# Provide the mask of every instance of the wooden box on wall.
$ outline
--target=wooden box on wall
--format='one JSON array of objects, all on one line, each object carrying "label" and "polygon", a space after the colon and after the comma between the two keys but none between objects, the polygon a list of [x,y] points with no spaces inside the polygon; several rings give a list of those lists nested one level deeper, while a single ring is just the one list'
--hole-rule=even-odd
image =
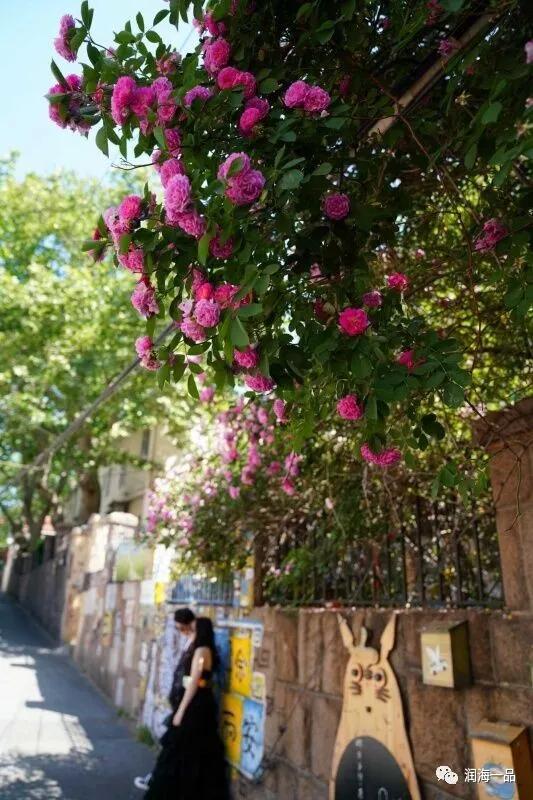
[{"label": "wooden box on wall", "polygon": [[[477,790],[478,800],[528,800],[533,799],[533,771],[528,732],[526,728],[502,722],[491,722],[483,720],[470,735],[473,755],[473,767],[478,771]],[[515,781],[510,781],[504,777],[506,772],[514,771]],[[482,779],[478,779],[481,773]]]},{"label": "wooden box on wall", "polygon": [[447,624],[437,624],[421,631],[421,647],[423,682],[428,685],[460,689],[468,686],[472,683],[468,636],[468,622],[454,622]]}]

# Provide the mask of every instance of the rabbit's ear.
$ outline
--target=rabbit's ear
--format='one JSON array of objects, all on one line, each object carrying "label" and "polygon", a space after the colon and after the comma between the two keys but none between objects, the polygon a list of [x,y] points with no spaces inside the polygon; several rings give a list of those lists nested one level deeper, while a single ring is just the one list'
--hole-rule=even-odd
[{"label": "rabbit's ear", "polygon": [[345,619],[339,614],[337,614],[337,618],[344,646],[347,650],[351,652],[354,646],[354,639],[353,634],[350,627]]},{"label": "rabbit's ear", "polygon": [[394,645],[395,638],[396,614],[393,613],[388,622],[383,632],[380,643],[380,661],[384,661],[388,659],[389,654]]},{"label": "rabbit's ear", "polygon": [[367,641],[368,635],[368,631],[362,624],[360,629],[359,636],[359,642],[358,646],[361,647],[365,647]]}]

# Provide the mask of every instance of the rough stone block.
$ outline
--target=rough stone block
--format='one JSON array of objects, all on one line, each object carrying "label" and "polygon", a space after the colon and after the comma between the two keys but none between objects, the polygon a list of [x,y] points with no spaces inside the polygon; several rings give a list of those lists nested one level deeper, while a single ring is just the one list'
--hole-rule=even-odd
[{"label": "rough stone block", "polygon": [[324,644],[322,634],[322,624],[323,610],[306,610],[299,612],[298,639],[298,682],[307,689],[314,690],[320,690],[321,672],[324,655]]},{"label": "rough stone block", "polygon": [[474,682],[479,681],[494,681],[494,676],[490,638],[490,626],[492,617],[491,613],[479,610],[472,610],[467,613],[468,625],[468,630],[472,675]]},{"label": "rough stone block", "polygon": [[342,705],[341,698],[329,698],[321,696],[314,696],[311,708],[311,770],[314,776],[325,782],[329,780],[331,769],[334,745],[338,728]]},{"label": "rough stone block", "polygon": [[462,776],[465,766],[465,723],[463,703],[463,692],[436,687],[426,686],[411,675],[408,679],[408,690],[410,717],[410,726],[409,730],[416,770],[422,780],[435,781],[435,770],[438,765],[447,764]]},{"label": "rough stone block", "polygon": [[297,787],[297,800],[325,800],[328,796],[328,788],[326,784],[318,781],[313,778],[305,776],[299,776]]},{"label": "rough stone block", "polygon": [[336,614],[328,611],[326,611],[323,616],[322,627],[324,646],[324,651],[322,667],[322,676],[321,681],[322,691],[331,694],[342,696],[343,690],[344,675],[348,658],[348,654],[343,644]]},{"label": "rough stone block", "polygon": [[533,736],[533,688],[501,687],[502,686],[493,688],[490,695],[491,701],[490,705],[491,711],[490,718],[493,720],[501,720],[512,724],[529,726],[530,736]]},{"label": "rough stone block", "polygon": [[519,526],[516,520],[516,512],[514,508],[498,509],[496,517],[499,541],[502,575],[506,605],[513,609],[530,609],[530,598],[528,590],[528,579],[525,573],[524,564],[524,557]]},{"label": "rough stone block", "polygon": [[498,508],[516,508],[517,498],[523,504],[531,504],[533,495],[533,478],[528,449],[520,440],[507,447],[500,445],[492,451],[490,462],[490,473],[494,502]]},{"label": "rough stone block", "polygon": [[528,650],[527,645],[533,648],[533,618],[496,614],[491,617],[490,630],[493,658],[496,680],[505,684],[519,684],[523,686],[530,686],[530,671],[528,663],[531,654]]},{"label": "rough stone block", "polygon": [[275,657],[274,661],[276,678],[290,682],[296,682],[298,679],[298,615],[290,611],[279,611],[276,616],[275,627]]},{"label": "rough stone block", "polygon": [[276,765],[277,779],[277,800],[296,800],[298,788],[298,774],[292,767],[284,763],[280,762]]},{"label": "rough stone block", "polygon": [[280,752],[284,757],[298,768],[309,770],[310,766],[311,734],[312,727],[311,704],[308,693],[287,687],[286,691],[285,726],[285,732],[280,741]]}]

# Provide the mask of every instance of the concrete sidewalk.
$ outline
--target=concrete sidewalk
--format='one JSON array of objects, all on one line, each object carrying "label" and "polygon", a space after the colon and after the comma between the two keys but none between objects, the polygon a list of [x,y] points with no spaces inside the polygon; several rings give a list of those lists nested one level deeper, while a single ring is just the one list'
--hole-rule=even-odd
[{"label": "concrete sidewalk", "polygon": [[18,606],[0,594],[0,799],[8,800],[142,800],[142,792],[132,787],[133,776],[148,773],[154,761],[154,752],[133,740],[127,728],[118,718],[114,710],[77,670],[66,655],[52,645],[45,635]]}]

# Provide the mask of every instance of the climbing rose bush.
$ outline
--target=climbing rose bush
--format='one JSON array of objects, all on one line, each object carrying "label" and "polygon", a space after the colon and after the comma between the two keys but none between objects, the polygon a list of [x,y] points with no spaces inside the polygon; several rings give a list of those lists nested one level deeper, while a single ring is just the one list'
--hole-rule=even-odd
[{"label": "climbing rose bush", "polygon": [[[118,147],[125,169],[149,162],[154,174],[142,197],[126,197],[118,208],[105,209],[86,250],[99,259],[107,249],[132,277],[132,305],[147,325],[136,345],[143,366],[158,373],[159,384],[186,379],[189,393],[201,399],[190,357],[202,352],[209,379],[218,388],[237,385],[251,394],[268,395],[291,405],[291,433],[296,450],[325,416],[339,414],[350,422],[361,459],[376,468],[389,468],[446,433],[437,418],[443,406],[460,409],[471,380],[472,354],[442,326],[435,309],[450,306],[447,291],[460,285],[474,315],[480,315],[478,286],[504,300],[508,315],[523,319],[530,301],[526,224],[512,211],[521,201],[522,183],[505,188],[513,167],[531,148],[527,118],[532,105],[527,96],[531,43],[517,42],[513,1],[501,13],[496,41],[480,36],[464,53],[453,32],[470,24],[470,3],[413,3],[405,15],[401,3],[385,16],[380,3],[256,3],[251,0],[215,0],[207,3],[170,0],[148,25],[140,13],[118,33],[112,46],[99,46],[91,36],[93,12],[84,1],[78,21],[67,14],[61,21],[55,50],[69,62],[84,47],[79,74],[66,75],[53,63],[55,81],[48,94],[51,120],[83,135],[94,128],[96,145],[107,155],[110,145]],[[423,98],[414,118],[400,115],[376,133],[376,124],[395,113],[394,101],[432,61],[449,77]],[[192,17],[200,38],[196,51],[183,56],[174,50],[175,26]],[[171,321],[171,336],[155,349],[155,330]],[[435,253],[426,257],[426,240],[435,240]]]},{"label": "climbing rose bush", "polygon": [[[191,435],[191,443],[173,467],[156,480],[149,497],[147,532],[149,539],[174,544],[177,548],[178,561],[183,569],[194,568],[200,563],[213,560],[207,553],[223,540],[224,561],[246,557],[246,536],[240,531],[231,532],[214,521],[226,516],[228,507],[234,506],[238,513],[237,519],[245,519],[247,503],[255,503],[257,494],[265,490],[291,497],[298,493],[301,457],[290,449],[290,441],[283,435],[287,410],[280,400],[255,402],[241,398],[231,406],[201,416]],[[199,394],[205,403],[212,404],[216,398],[214,387],[205,385]],[[151,341],[137,341],[137,349],[151,359]],[[202,372],[199,376],[201,382],[207,378]]]}]

